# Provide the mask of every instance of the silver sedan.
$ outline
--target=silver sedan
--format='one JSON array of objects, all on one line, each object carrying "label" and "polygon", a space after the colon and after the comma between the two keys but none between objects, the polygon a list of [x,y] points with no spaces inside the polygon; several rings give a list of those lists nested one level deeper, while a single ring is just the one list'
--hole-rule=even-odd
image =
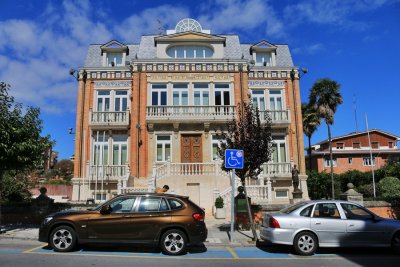
[{"label": "silver sedan", "polygon": [[296,252],[301,255],[310,255],[314,254],[318,247],[392,247],[396,253],[400,253],[400,221],[396,220],[381,218],[359,204],[345,201],[339,201],[319,200],[317,201],[311,201],[301,202],[282,210],[278,213],[272,214],[266,214],[263,218],[260,234],[261,239],[274,244],[281,244],[293,246]]}]

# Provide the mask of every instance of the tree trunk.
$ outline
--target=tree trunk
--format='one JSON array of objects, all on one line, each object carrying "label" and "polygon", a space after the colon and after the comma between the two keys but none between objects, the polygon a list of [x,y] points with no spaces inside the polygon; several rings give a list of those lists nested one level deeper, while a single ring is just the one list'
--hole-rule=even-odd
[{"label": "tree trunk", "polygon": [[308,144],[309,152],[308,150],[309,160],[309,170],[311,173],[312,167],[312,155],[311,140],[311,136],[308,136]]},{"label": "tree trunk", "polygon": [[334,183],[333,166],[332,146],[331,134],[330,127],[330,126],[327,122],[328,132],[329,145],[330,163],[330,170],[332,185],[332,199],[335,199]]},{"label": "tree trunk", "polygon": [[255,227],[252,216],[251,209],[251,208],[247,194],[247,190],[246,188],[245,181],[243,178],[242,183],[244,189],[244,193],[246,201],[247,208],[248,212],[249,220],[253,236],[253,241],[257,241],[258,239],[257,233]]}]

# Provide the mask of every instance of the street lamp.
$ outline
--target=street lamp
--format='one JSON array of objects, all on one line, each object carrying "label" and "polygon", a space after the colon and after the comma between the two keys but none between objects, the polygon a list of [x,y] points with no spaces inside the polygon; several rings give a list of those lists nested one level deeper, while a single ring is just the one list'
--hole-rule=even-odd
[{"label": "street lamp", "polygon": [[[292,86],[292,90],[294,107],[295,127],[296,136],[297,154],[297,161],[298,167],[301,171],[301,167],[300,146],[299,142],[298,123],[297,101],[295,90],[295,86],[294,82],[296,78],[296,72],[294,68],[290,71],[290,75]],[[298,81],[303,76],[308,73],[308,69],[306,68],[301,68],[300,72],[298,72]]]},{"label": "street lamp", "polygon": [[[80,195],[82,174],[83,148],[83,138],[84,116],[84,111],[85,93],[87,74],[86,70],[84,70],[80,73],[81,72],[76,72],[76,70],[71,68],[69,72],[69,74],[75,78],[78,83],[81,79],[83,82],[82,89],[81,106],[80,110],[81,114],[80,134],[79,151],[79,157],[78,174],[79,178],[78,189],[78,201],[80,201]],[[69,129],[70,134],[72,134],[72,128]]]}]

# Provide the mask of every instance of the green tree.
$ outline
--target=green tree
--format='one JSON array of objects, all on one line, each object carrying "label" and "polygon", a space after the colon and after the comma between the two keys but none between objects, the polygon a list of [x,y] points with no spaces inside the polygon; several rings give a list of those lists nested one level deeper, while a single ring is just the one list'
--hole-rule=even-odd
[{"label": "green tree", "polygon": [[[222,141],[220,145],[219,152],[220,157],[225,161],[225,149],[240,149],[244,151],[244,165],[243,169],[237,169],[236,174],[240,179],[243,187],[247,202],[247,206],[250,223],[253,233],[255,239],[257,236],[253,222],[250,205],[247,196],[246,184],[245,182],[246,178],[257,179],[259,174],[262,172],[262,164],[270,160],[272,153],[271,120],[269,117],[266,123],[261,123],[260,118],[259,110],[250,103],[242,103],[237,106],[238,113],[237,118],[233,118],[227,125],[227,131],[222,133]],[[222,164],[222,169],[228,171]]]},{"label": "green tree", "polygon": [[308,137],[308,149],[309,163],[308,170],[311,171],[312,169],[312,157],[311,138],[312,136],[317,129],[317,128],[320,124],[321,119],[318,115],[317,111],[314,106],[310,105],[306,103],[302,103],[302,110],[303,126],[303,130],[304,134]]},{"label": "green tree", "polygon": [[332,148],[331,131],[330,126],[334,124],[334,115],[336,112],[338,105],[343,104],[343,99],[340,93],[340,84],[335,81],[330,79],[324,78],[325,79],[320,79],[315,82],[311,89],[309,97],[309,101],[310,105],[314,106],[317,112],[319,117],[324,120],[327,126],[328,130],[329,149],[330,159],[330,165],[332,188],[332,198],[335,199],[334,180],[333,169]]},{"label": "green tree", "polygon": [[[6,188],[3,182],[4,174],[20,173],[21,174],[34,169],[43,164],[45,152],[52,144],[49,136],[41,137],[42,125],[42,120],[39,119],[40,111],[38,108],[30,107],[23,109],[22,104],[15,102],[13,97],[9,94],[10,86],[1,81],[0,86],[0,203],[2,200],[1,194]],[[18,181],[18,175],[13,178]],[[0,215],[1,216],[1,208]]]},{"label": "green tree", "polygon": [[388,200],[399,199],[400,199],[400,181],[398,178],[394,177],[386,177],[379,181],[378,185],[383,198]]},{"label": "green tree", "polygon": [[67,159],[63,159],[56,163],[53,169],[56,170],[58,175],[62,178],[69,181],[72,178],[74,169],[74,164],[71,160]]}]

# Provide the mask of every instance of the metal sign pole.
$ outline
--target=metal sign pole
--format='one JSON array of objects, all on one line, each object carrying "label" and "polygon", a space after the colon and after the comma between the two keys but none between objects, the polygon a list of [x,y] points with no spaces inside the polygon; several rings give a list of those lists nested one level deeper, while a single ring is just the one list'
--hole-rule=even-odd
[{"label": "metal sign pole", "polygon": [[231,183],[232,187],[231,196],[231,221],[230,238],[230,242],[233,243],[234,237],[234,219],[235,221],[234,212],[234,204],[235,186],[235,169],[231,169]]}]

